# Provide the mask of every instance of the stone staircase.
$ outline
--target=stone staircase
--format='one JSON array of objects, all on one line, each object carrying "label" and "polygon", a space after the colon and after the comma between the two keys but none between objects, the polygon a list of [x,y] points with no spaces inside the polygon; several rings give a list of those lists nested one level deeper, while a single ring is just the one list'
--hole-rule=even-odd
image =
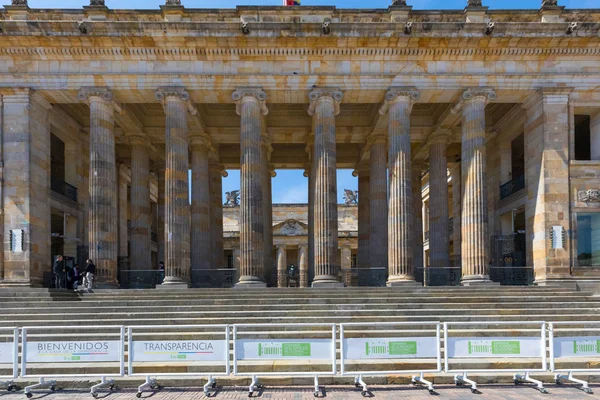
[{"label": "stone staircase", "polygon": [[[315,289],[273,289],[251,290],[219,289],[192,289],[181,291],[151,290],[97,290],[93,293],[77,293],[44,289],[0,288],[0,326],[37,326],[37,338],[71,337],[75,340],[89,340],[105,337],[111,326],[128,325],[192,325],[197,324],[282,323],[413,322],[437,321],[446,322],[539,321],[600,321],[600,296],[561,288],[492,286],[487,287],[377,288]],[[28,372],[37,374],[86,372],[95,374],[108,372],[110,365],[31,364]],[[203,372],[207,366],[174,363],[167,366],[145,366],[137,371],[151,373],[158,368],[162,372]],[[296,362],[289,364],[281,362],[253,366],[275,372],[290,370],[302,371],[306,365]],[[414,368],[414,361],[384,364],[368,367],[381,369]],[[499,382],[512,381],[512,375],[490,377],[480,373],[482,382]],[[389,376],[376,378],[377,383],[397,383],[407,381],[407,377]],[[310,379],[282,379],[270,378],[270,383],[307,383]],[[145,329],[144,337],[157,340],[165,336],[158,330]],[[284,329],[286,334],[293,336],[294,331],[302,331],[305,336],[310,336],[310,328],[297,327]],[[220,379],[220,384],[247,383],[247,378]],[[323,383],[349,383],[351,378],[324,378]],[[440,374],[433,378],[438,383],[452,382],[452,375]],[[119,385],[139,384],[141,379],[125,377]],[[498,360],[478,360],[473,366],[488,367]],[[177,384],[187,379],[170,378],[167,384]],[[97,328],[83,333],[78,328],[92,325]],[[43,330],[53,326],[66,326],[65,330]],[[365,338],[371,335],[367,326],[360,335]],[[414,325],[413,329],[425,329],[425,325]],[[552,379],[551,374],[540,374],[546,379]],[[592,361],[585,365],[600,365]]]}]

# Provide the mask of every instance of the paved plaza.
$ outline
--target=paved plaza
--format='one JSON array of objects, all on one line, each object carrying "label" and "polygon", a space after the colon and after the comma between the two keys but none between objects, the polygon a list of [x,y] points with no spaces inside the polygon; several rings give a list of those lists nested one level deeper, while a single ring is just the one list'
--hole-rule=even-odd
[{"label": "paved plaza", "polygon": [[[560,386],[548,385],[549,394],[543,395],[532,387],[515,387],[511,385],[490,385],[481,387],[481,394],[472,394],[468,388],[459,388],[448,386],[437,386],[438,396],[432,396],[424,389],[416,389],[405,386],[372,387],[372,397],[378,399],[392,400],[399,399],[421,400],[444,399],[481,399],[498,400],[521,399],[564,399],[575,400],[596,398],[598,394],[588,395],[571,386]],[[255,393],[254,397],[261,399],[282,400],[301,400],[314,399],[312,391],[309,387],[290,387],[288,388],[266,388],[263,393]],[[141,397],[156,400],[193,400],[207,398],[200,388],[181,388],[177,389],[165,389],[155,393],[147,392]],[[45,391],[34,392],[33,399],[71,400],[86,398],[93,399],[87,391],[70,389],[52,393]],[[325,399],[363,399],[360,391],[347,388],[325,388]],[[210,398],[227,400],[248,399],[246,387],[220,389],[214,397],[211,393]],[[125,389],[112,393],[99,393],[98,399],[116,400],[135,399],[136,389]],[[16,394],[0,394],[1,400],[25,399],[25,395],[21,392]],[[596,386],[595,391],[600,393],[600,387]]]}]

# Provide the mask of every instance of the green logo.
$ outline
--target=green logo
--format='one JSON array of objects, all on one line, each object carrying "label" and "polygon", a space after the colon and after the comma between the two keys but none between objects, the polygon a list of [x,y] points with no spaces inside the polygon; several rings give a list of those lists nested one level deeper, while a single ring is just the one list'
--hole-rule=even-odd
[{"label": "green logo", "polygon": [[518,355],[521,353],[520,348],[520,341],[500,341],[480,340],[475,341],[468,341],[468,354],[481,354],[504,355]]},{"label": "green logo", "polygon": [[311,357],[311,343],[295,343],[258,343],[258,356],[261,357],[265,356],[298,357]]},{"label": "green logo", "polygon": [[574,354],[585,353],[600,354],[600,340],[576,340],[573,342],[574,346]]},{"label": "green logo", "polygon": [[386,343],[381,341],[379,342],[365,342],[365,354],[374,356],[381,355],[397,356],[406,355],[417,355],[417,341],[397,341]]}]

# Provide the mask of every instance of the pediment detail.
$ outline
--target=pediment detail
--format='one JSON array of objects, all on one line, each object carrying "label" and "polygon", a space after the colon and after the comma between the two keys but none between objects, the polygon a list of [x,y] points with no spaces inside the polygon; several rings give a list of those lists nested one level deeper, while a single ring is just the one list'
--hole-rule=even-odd
[{"label": "pediment detail", "polygon": [[308,226],[305,224],[294,219],[289,219],[272,227],[273,228],[273,236],[308,236]]}]

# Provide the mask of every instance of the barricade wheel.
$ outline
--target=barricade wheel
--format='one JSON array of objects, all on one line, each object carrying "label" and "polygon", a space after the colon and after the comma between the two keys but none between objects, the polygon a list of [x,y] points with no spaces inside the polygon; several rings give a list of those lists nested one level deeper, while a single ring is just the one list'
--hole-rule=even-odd
[{"label": "barricade wheel", "polygon": [[214,390],[217,386],[217,383],[215,382],[213,382],[211,386]]},{"label": "barricade wheel", "polygon": [[365,397],[367,396],[367,391],[362,391],[361,394],[364,398]]},{"label": "barricade wheel", "polygon": [[93,398],[97,398],[98,396],[98,394],[96,393],[91,393],[91,394]]},{"label": "barricade wheel", "polygon": [[137,398],[141,398],[142,394],[142,392],[138,392],[136,395]]},{"label": "barricade wheel", "polygon": [[50,386],[50,390],[53,391],[57,390],[55,389],[57,388],[53,385],[54,386]]},{"label": "barricade wheel", "polygon": [[432,389],[430,389],[428,390],[430,395],[434,395],[438,394]]},{"label": "barricade wheel", "polygon": [[521,382],[517,379],[514,379],[514,383],[515,385],[519,385],[520,383]]},{"label": "barricade wheel", "polygon": [[358,388],[362,387],[361,386],[359,383],[355,383],[355,387]]},{"label": "barricade wheel", "polygon": [[544,388],[539,388],[540,393],[544,394],[548,394],[549,392]]},{"label": "barricade wheel", "polygon": [[455,381],[456,386],[463,386],[463,382],[456,380],[458,381]]},{"label": "barricade wheel", "polygon": [[555,384],[558,385],[562,385],[562,381],[558,378],[555,378]]},{"label": "barricade wheel", "polygon": [[479,391],[477,389],[471,388],[471,393],[474,394],[479,394]]},{"label": "barricade wheel", "polygon": [[109,388],[110,392],[111,391],[115,390],[115,385],[110,385]]},{"label": "barricade wheel", "polygon": [[32,398],[33,396],[33,394],[31,393],[26,393],[26,397],[28,398]]},{"label": "barricade wheel", "polygon": [[583,391],[587,394],[593,394],[593,392],[591,388],[582,388]]},{"label": "barricade wheel", "polygon": [[253,397],[252,396],[252,392],[249,392],[248,395],[249,398]]}]

